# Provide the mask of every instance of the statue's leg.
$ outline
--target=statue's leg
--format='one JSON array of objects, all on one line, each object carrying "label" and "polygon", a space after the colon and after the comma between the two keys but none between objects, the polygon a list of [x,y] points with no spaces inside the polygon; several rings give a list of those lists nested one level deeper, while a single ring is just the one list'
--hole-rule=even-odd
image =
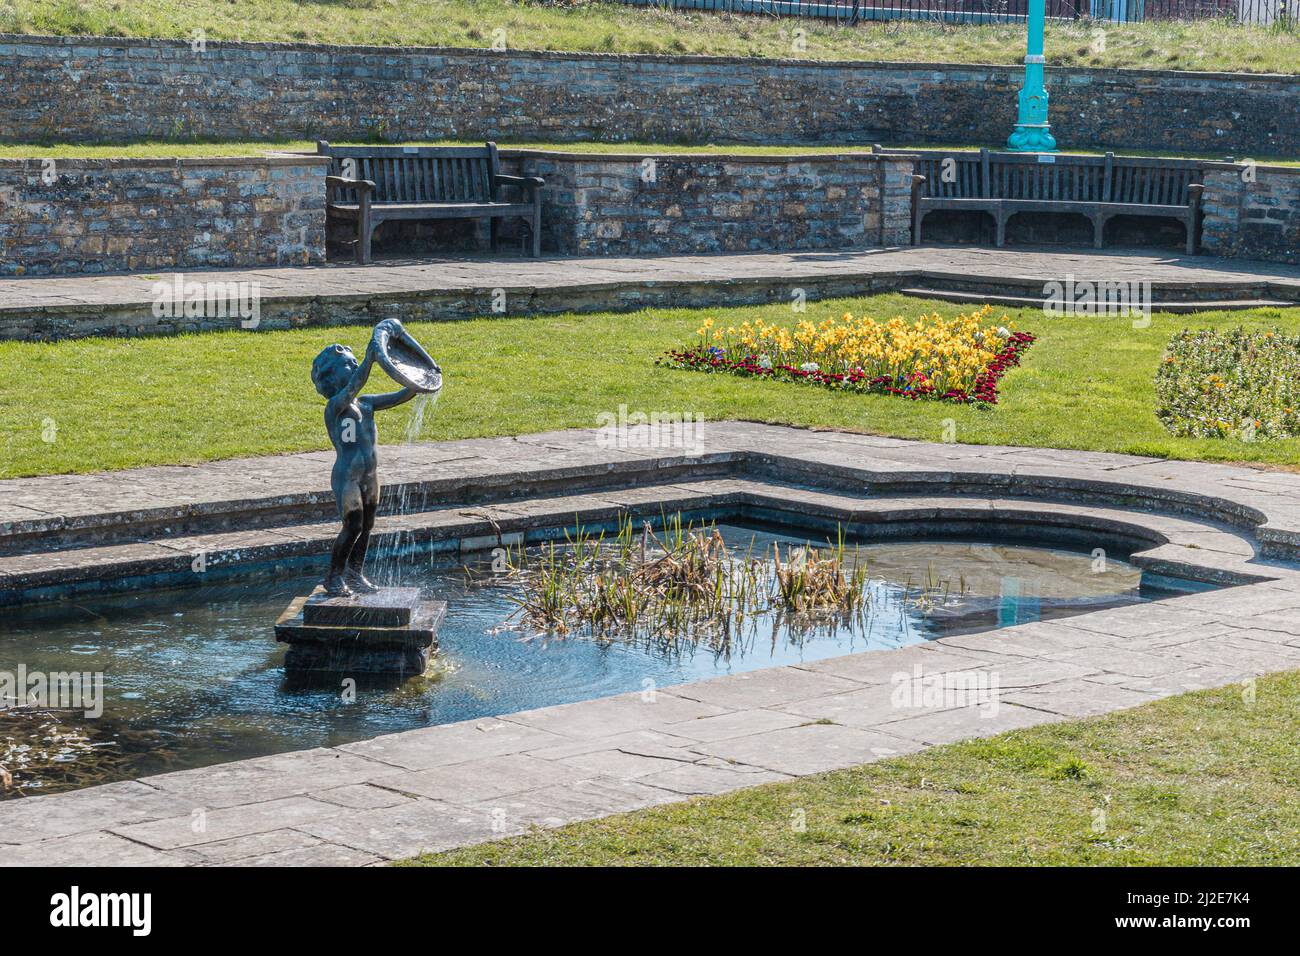
[{"label": "statue's leg", "polygon": [[330,569],[324,584],[327,593],[336,596],[346,596],[351,594],[353,590],[345,580],[349,559],[355,548],[364,526],[364,514],[362,509],[353,509],[343,514],[342,527],[332,549]]},{"label": "statue's leg", "polygon": [[352,589],[364,593],[372,593],[380,589],[364,577],[364,568],[370,536],[375,522],[378,505],[378,501],[367,501],[363,507],[361,529],[348,559],[345,580]]}]

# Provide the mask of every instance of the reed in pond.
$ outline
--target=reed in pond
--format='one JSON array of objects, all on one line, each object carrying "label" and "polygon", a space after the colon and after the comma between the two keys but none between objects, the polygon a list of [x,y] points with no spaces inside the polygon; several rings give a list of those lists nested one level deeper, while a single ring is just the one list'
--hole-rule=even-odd
[{"label": "reed in pond", "polygon": [[867,566],[855,549],[847,549],[842,534],[824,547],[774,544],[757,554],[752,543],[744,552],[728,547],[717,527],[693,527],[675,516],[657,533],[647,524],[637,531],[629,519],[622,522],[616,535],[591,535],[579,527],[561,542],[546,544],[532,554],[522,548],[508,550],[508,572],[523,585],[513,622],[530,630],[562,635],[581,630],[606,640],[654,640],[675,644],[705,644],[724,651],[747,623],[762,615],[773,615],[794,631],[863,618],[869,609]]}]

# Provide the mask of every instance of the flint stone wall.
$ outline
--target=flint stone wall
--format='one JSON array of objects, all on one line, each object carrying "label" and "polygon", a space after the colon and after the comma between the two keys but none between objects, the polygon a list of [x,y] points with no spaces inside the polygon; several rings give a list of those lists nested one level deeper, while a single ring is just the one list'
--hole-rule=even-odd
[{"label": "flint stone wall", "polygon": [[175,159],[0,160],[0,275],[39,275],[161,269],[309,264],[324,261],[326,161],[312,157],[271,156],[258,158]]}]

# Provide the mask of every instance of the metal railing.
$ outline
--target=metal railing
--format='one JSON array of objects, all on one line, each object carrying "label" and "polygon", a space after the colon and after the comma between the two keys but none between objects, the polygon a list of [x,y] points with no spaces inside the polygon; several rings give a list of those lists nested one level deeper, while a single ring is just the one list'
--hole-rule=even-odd
[{"label": "metal railing", "polygon": [[[831,20],[847,24],[872,21],[909,20],[951,23],[1014,23],[1026,20],[1028,0],[613,0],[625,5],[773,17],[800,17]],[[1151,21],[1221,19],[1228,22],[1295,29],[1300,22],[1300,0],[1045,0],[1048,19],[1121,23]]]}]

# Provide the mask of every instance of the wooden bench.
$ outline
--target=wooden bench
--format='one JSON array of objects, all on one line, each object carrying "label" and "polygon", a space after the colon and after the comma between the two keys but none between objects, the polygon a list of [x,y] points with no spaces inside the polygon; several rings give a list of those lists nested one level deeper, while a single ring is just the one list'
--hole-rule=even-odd
[{"label": "wooden bench", "polygon": [[1079,213],[1092,222],[1095,248],[1102,248],[1105,224],[1116,216],[1131,215],[1173,218],[1185,224],[1187,254],[1194,254],[1198,246],[1202,185],[1202,164],[1195,161],[1136,157],[1090,156],[979,151],[885,150],[877,146],[872,152],[906,154],[919,156],[913,179],[913,244],[921,244],[924,216],[935,210],[977,211],[990,213],[996,225],[996,246],[1004,246],[1007,221],[1019,212]]},{"label": "wooden bench", "polygon": [[[323,140],[317,144],[317,153],[333,159],[327,180],[327,222],[348,222],[354,226],[357,262],[370,263],[373,233],[384,222],[392,220],[436,220],[470,218],[489,218],[492,248],[495,252],[498,244],[498,224],[502,218],[519,217],[527,223],[533,256],[540,256],[541,197],[542,179],[501,174],[496,144],[489,142],[481,147],[333,146]],[[520,190],[527,201],[515,202],[502,201],[502,186]]]}]

